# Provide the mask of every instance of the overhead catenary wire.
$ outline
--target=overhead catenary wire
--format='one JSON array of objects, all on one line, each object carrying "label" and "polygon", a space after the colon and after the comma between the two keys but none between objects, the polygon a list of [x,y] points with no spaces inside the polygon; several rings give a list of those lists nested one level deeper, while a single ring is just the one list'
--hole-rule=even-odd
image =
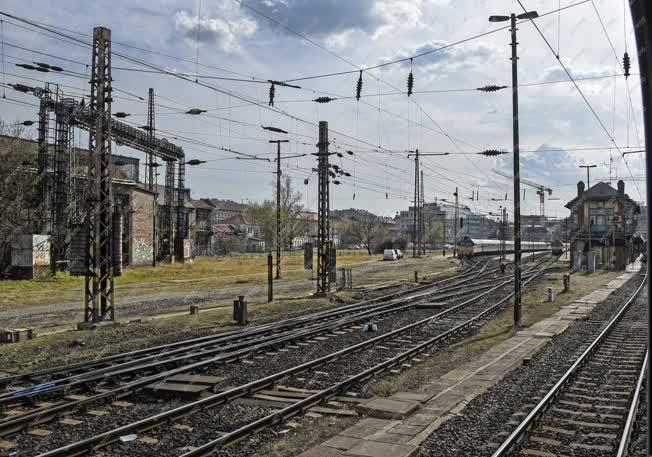
[{"label": "overhead catenary wire", "polygon": [[[620,148],[613,137],[610,134],[604,123],[579,86],[566,66],[561,59],[557,59],[558,63],[560,64],[567,75],[573,83],[576,89],[593,115],[622,157],[624,157]],[[545,36],[539,27],[533,19],[529,19],[551,52],[556,56],[554,50]],[[518,4],[520,5],[524,12],[528,11],[523,4],[521,0],[517,0]],[[638,185],[634,183],[640,198],[643,198]],[[631,170],[625,159],[625,163],[631,176],[632,174]],[[591,1],[593,5],[593,0],[591,0]]]},{"label": "overhead catenary wire", "polygon": [[[569,80],[569,82],[570,82],[570,81]],[[416,93],[416,92],[415,91],[415,93]],[[259,107],[259,109],[260,109],[260,108]],[[296,120],[295,121],[296,123]],[[380,133],[380,132],[379,131],[379,133]],[[356,134],[356,136],[357,136],[357,135]],[[380,141],[379,140],[379,142],[380,142]]]}]

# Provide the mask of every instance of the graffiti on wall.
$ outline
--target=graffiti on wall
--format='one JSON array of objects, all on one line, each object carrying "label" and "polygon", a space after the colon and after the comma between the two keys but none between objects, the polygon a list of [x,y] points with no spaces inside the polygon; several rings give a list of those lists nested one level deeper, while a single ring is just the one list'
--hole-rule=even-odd
[{"label": "graffiti on wall", "polygon": [[133,264],[136,265],[151,264],[152,260],[153,252],[153,248],[151,244],[148,239],[140,238],[133,238]]}]

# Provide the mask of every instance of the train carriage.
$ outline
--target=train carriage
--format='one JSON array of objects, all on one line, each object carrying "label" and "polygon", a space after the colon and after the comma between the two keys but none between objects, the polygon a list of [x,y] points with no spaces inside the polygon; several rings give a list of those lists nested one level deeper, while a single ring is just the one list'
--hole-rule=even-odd
[{"label": "train carriage", "polygon": [[[473,239],[465,235],[458,243],[458,249],[459,255],[465,257],[483,255],[497,255],[501,253],[502,248],[502,244],[501,240]],[[550,251],[552,245],[548,242],[530,241],[525,241],[521,240],[521,252],[539,252]],[[504,241],[505,253],[514,253],[514,244],[512,240]]]}]

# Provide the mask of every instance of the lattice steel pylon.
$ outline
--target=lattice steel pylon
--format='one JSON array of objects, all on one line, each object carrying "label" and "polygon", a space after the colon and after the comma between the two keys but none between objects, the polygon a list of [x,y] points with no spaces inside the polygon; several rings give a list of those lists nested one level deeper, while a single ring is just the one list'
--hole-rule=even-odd
[{"label": "lattice steel pylon", "polygon": [[69,106],[65,104],[60,93],[56,93],[54,98],[58,108],[55,113],[55,142],[53,176],[51,257],[51,273],[55,274],[57,269],[66,258],[66,240],[68,229],[67,217],[68,209],[70,176],[69,172],[70,150],[70,117]]},{"label": "lattice steel pylon", "polygon": [[[38,135],[38,152],[37,159],[38,181],[39,194],[42,202],[45,206],[44,210],[40,212],[39,229],[42,233],[46,233],[49,229],[50,223],[49,224],[50,212],[47,203],[49,199],[49,178],[48,174],[49,152],[49,129],[50,121],[48,101],[45,97],[40,99],[39,110]],[[47,84],[45,89],[48,90]]]},{"label": "lattice steel pylon", "polygon": [[177,184],[177,190],[176,225],[175,223],[176,231],[174,235],[174,248],[176,261],[183,262],[185,258],[184,245],[184,241],[187,237],[184,200],[185,184],[185,157],[180,157],[177,162],[178,169]]},{"label": "lattice steel pylon", "polygon": [[91,90],[89,108],[89,113],[92,120],[89,131],[88,201],[87,220],[88,232],[85,283],[85,321],[94,323],[106,320],[114,320],[115,315],[114,304],[112,253],[112,190],[110,170],[111,156],[111,30],[103,27],[95,27],[93,34],[93,41],[91,73]]},{"label": "lattice steel pylon", "polygon": [[168,258],[171,263],[174,259],[174,229],[173,225],[174,217],[174,192],[175,170],[175,163],[171,160],[166,160],[165,184],[164,199],[165,210],[161,219],[161,240],[162,258]]},{"label": "lattice steel pylon", "polygon": [[[154,90],[153,88],[149,88],[148,97],[148,115],[147,119],[148,133],[148,138],[152,144],[155,137],[155,113]],[[154,191],[154,156],[151,151],[146,153],[146,161],[145,182],[146,186],[150,191]]]},{"label": "lattice steel pylon", "polygon": [[331,245],[330,240],[330,222],[329,213],[330,209],[329,186],[330,182],[329,178],[328,125],[327,121],[319,121],[319,141],[317,145],[319,149],[317,154],[318,160],[318,186],[319,190],[318,207],[318,229],[317,252],[317,294],[325,294],[330,291],[330,279],[329,274],[330,270],[329,253]]}]

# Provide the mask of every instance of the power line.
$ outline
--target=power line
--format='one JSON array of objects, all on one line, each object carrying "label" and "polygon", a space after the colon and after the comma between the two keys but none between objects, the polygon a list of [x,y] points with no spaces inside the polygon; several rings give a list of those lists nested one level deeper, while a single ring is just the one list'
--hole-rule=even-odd
[{"label": "power line", "polygon": [[[613,138],[593,107],[590,103],[569,71],[566,66],[557,55],[547,39],[533,19],[529,19],[537,31],[557,60],[569,78],[573,83],[575,87],[589,108],[600,125],[622,157],[624,157],[622,151]],[[524,6],[521,0],[517,0],[524,12],[528,11]],[[641,199],[643,198],[636,182],[635,185]],[[630,167],[625,160],[627,168],[631,176],[632,174]]]}]

